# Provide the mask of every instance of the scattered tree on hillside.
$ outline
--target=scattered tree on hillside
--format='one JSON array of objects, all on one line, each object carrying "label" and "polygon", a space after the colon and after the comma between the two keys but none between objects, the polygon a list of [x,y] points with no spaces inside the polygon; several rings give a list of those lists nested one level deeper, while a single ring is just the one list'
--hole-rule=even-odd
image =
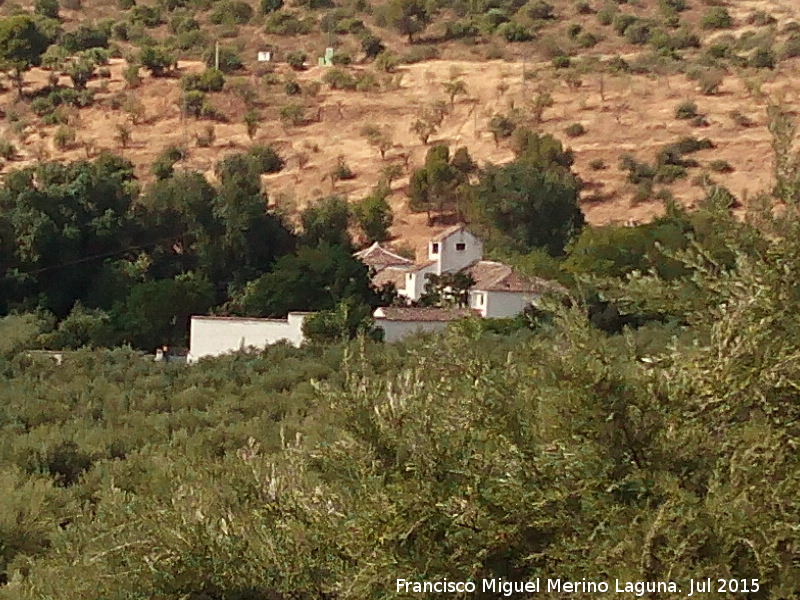
[{"label": "scattered tree on hillside", "polygon": [[353,207],[353,214],[367,242],[381,242],[389,239],[389,230],[393,221],[393,215],[392,210],[387,200],[390,190],[387,184],[378,184],[367,197]]},{"label": "scattered tree on hillside", "polygon": [[413,36],[423,31],[431,20],[431,16],[425,4],[422,0],[391,0],[386,6],[386,17],[389,24],[400,33],[407,36],[409,44],[413,43]]},{"label": "scattered tree on hillside", "polygon": [[142,66],[150,71],[154,77],[164,76],[178,64],[175,55],[164,46],[149,45],[142,48],[139,54],[138,61]]},{"label": "scattered tree on hillside", "polygon": [[361,130],[361,134],[371,146],[375,147],[379,152],[383,160],[386,153],[393,145],[390,128],[386,126],[381,127],[373,124],[369,124],[364,126]]},{"label": "scattered tree on hillside", "polygon": [[468,94],[466,84],[461,78],[442,83],[445,92],[448,96],[450,100],[451,108],[453,107],[456,96]]},{"label": "scattered tree on hillside", "polygon": [[10,77],[16,84],[19,96],[22,97],[23,73],[32,67],[40,64],[42,54],[46,51],[49,42],[46,36],[40,31],[34,18],[26,14],[21,14],[0,19],[0,68],[11,72]]},{"label": "scattered tree on hillside", "polygon": [[257,110],[251,109],[246,112],[243,118],[245,123],[248,136],[251,141],[254,139],[257,132],[260,126],[261,118]]},{"label": "scattered tree on hillside", "polygon": [[550,136],[520,130],[515,141],[517,160],[502,166],[490,165],[483,171],[472,195],[471,211],[474,224],[482,228],[486,237],[502,246],[524,250],[540,247],[555,256],[561,255],[566,245],[580,230],[585,222],[578,200],[581,182],[569,169],[572,159],[570,151],[563,151],[560,143]]},{"label": "scattered tree on hillside", "polygon": [[132,137],[132,130],[130,125],[126,122],[116,124],[116,132],[115,137],[120,147],[124,149],[127,148],[131,141]]}]

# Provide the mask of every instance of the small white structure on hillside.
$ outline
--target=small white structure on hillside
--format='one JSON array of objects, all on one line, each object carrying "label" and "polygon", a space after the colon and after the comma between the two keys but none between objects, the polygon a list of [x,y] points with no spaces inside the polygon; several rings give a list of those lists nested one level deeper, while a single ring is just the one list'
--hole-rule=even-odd
[{"label": "small white structure on hillside", "polygon": [[522,276],[508,265],[499,262],[483,260],[483,242],[462,224],[446,229],[428,243],[427,260],[416,264],[385,249],[376,243],[355,255],[374,270],[373,283],[377,288],[392,282],[400,295],[412,302],[418,301],[424,292],[428,276],[462,272],[469,275],[475,283],[469,290],[469,307],[484,317],[499,318],[512,317],[520,313],[527,307],[535,303],[547,292],[566,292],[560,285],[543,279]]},{"label": "small white structure on hillside", "polygon": [[479,316],[477,312],[464,308],[455,308],[451,309],[441,308],[382,307],[381,307],[376,309],[373,314],[375,325],[384,331],[384,342],[393,342],[401,340],[411,335],[430,332],[440,332],[447,328],[452,322],[471,317]]},{"label": "small white structure on hillside", "polygon": [[298,347],[304,340],[302,326],[305,318],[310,313],[290,312],[286,319],[246,318],[207,316],[192,316],[190,323],[190,347],[186,362],[193,363],[204,357],[221,355],[251,348],[260,350],[271,344],[284,340]]}]

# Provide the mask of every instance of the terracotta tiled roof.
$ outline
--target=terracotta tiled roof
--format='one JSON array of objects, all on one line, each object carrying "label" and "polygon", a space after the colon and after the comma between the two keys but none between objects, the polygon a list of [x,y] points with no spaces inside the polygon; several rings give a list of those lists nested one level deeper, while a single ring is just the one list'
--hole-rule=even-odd
[{"label": "terracotta tiled roof", "polygon": [[431,237],[431,241],[440,241],[457,232],[466,229],[466,225],[462,223],[450,227],[444,230],[432,238]]},{"label": "terracotta tiled roof", "polygon": [[374,316],[379,319],[381,318],[392,321],[409,321],[446,322],[474,316],[480,316],[480,312],[465,308],[416,308],[394,307],[382,307],[375,310]]},{"label": "terracotta tiled roof", "polygon": [[549,291],[563,291],[562,287],[556,283],[536,277],[525,277],[516,272],[508,265],[498,262],[481,260],[466,268],[464,272],[470,275],[475,282],[473,289],[487,291],[498,291],[532,293],[542,294]]},{"label": "terracotta tiled roof", "polygon": [[406,265],[412,265],[413,261],[389,251],[381,246],[377,241],[369,247],[354,254],[354,256],[369,266],[377,270],[381,270],[389,266]]},{"label": "terracotta tiled roof", "polygon": [[421,263],[418,263],[409,268],[409,272],[417,272],[434,264],[438,261],[435,260],[428,260]]},{"label": "terracotta tiled roof", "polygon": [[409,269],[405,267],[389,266],[377,272],[372,279],[372,283],[375,287],[380,288],[389,283],[393,284],[397,290],[405,288],[405,277],[409,270]]}]

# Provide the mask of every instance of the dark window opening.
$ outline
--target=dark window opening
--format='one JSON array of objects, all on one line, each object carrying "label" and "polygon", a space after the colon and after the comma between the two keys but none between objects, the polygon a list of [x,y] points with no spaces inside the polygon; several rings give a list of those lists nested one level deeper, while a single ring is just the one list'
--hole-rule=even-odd
[{"label": "dark window opening", "polygon": [[432,252],[433,254],[437,254],[439,251],[439,244],[437,243],[433,243],[432,246]]},{"label": "dark window opening", "polygon": [[458,243],[456,243],[456,250],[459,251],[464,251],[466,247],[466,244],[462,242]]}]

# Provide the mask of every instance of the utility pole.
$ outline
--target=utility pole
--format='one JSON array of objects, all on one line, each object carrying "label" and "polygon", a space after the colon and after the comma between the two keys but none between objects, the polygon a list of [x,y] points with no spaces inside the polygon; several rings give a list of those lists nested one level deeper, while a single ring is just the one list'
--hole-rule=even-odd
[{"label": "utility pole", "polygon": [[219,54],[220,50],[219,47],[219,43],[217,40],[215,43],[215,69],[219,71]]}]

